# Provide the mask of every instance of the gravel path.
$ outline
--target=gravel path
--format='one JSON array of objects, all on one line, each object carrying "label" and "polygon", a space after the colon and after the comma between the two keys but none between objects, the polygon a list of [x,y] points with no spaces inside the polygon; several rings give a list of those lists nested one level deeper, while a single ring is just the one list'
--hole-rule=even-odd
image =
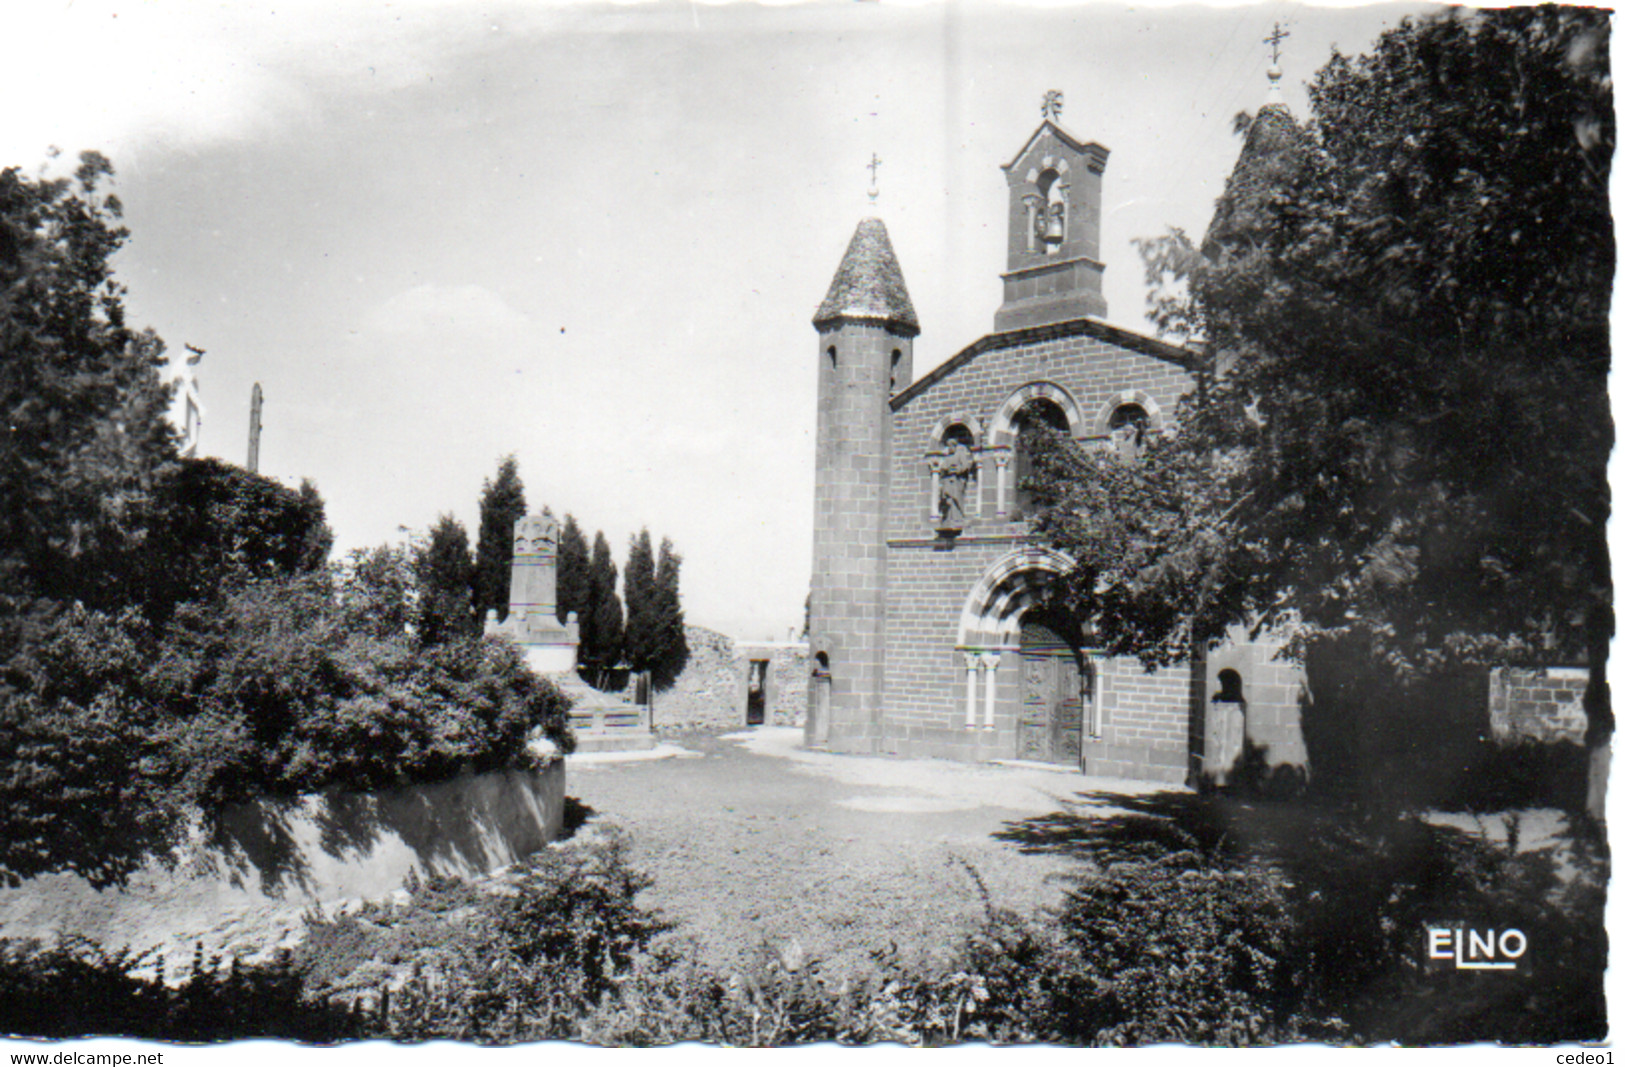
[{"label": "gravel path", "polygon": [[587,827],[616,823],[631,831],[634,861],[657,880],[639,899],[681,921],[680,935],[695,938],[702,958],[726,968],[766,948],[781,952],[793,942],[832,972],[864,964],[870,952],[894,943],[907,955],[926,954],[951,946],[957,932],[980,917],[984,907],[966,864],[978,871],[996,905],[1024,912],[1059,901],[1073,859],[1025,853],[992,835],[1014,821],[1058,810],[1083,789],[1108,785],[1116,792],[1138,792],[1149,787],[1048,769],[847,756],[801,751],[799,729],[765,727],[744,733],[684,736],[675,758],[610,760],[603,756],[571,757],[567,791],[594,811]]}]

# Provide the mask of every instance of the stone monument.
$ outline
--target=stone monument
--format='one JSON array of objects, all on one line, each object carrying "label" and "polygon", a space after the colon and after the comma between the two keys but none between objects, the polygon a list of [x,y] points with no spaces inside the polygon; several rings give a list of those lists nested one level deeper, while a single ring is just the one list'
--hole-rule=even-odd
[{"label": "stone monument", "polygon": [[615,694],[601,692],[586,684],[576,672],[580,630],[574,612],[562,623],[557,616],[557,569],[558,523],[549,515],[529,515],[515,522],[508,619],[498,623],[495,610],[487,613],[485,633],[507,636],[522,648],[529,668],[551,680],[571,701],[570,718],[580,752],[648,749],[654,745],[648,708],[628,702]]},{"label": "stone monument", "polygon": [[558,523],[549,515],[530,515],[515,522],[508,619],[499,625],[488,613],[486,628],[487,633],[505,633],[524,649],[527,662],[538,673],[553,675],[572,672],[576,669],[580,630],[573,616],[562,624],[557,615],[557,563]]}]

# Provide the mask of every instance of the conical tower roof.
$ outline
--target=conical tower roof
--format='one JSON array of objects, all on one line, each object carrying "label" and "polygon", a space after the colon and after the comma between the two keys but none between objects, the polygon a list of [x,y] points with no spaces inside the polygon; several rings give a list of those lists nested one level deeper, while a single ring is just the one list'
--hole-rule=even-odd
[{"label": "conical tower roof", "polygon": [[879,218],[866,218],[859,223],[825,298],[815,314],[813,324],[820,328],[839,318],[881,323],[911,335],[919,334],[919,323],[884,223]]},{"label": "conical tower roof", "polygon": [[1265,223],[1268,200],[1285,183],[1300,164],[1307,146],[1307,135],[1283,104],[1270,103],[1261,108],[1249,125],[1241,152],[1226,184],[1225,193],[1218,201],[1203,244],[1204,253],[1213,257],[1223,247],[1237,241],[1245,241]]}]

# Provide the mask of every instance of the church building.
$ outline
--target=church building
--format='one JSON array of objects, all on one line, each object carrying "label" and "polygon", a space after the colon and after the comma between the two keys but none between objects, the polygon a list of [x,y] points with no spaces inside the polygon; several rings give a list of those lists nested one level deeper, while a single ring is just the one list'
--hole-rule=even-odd
[{"label": "church building", "polygon": [[1298,716],[1302,674],[1267,645],[1228,643],[1197,662],[1149,673],[1136,659],[1107,657],[1092,647],[1088,622],[1044,607],[1043,585],[1072,562],[1029,534],[1027,440],[1041,424],[1132,463],[1149,439],[1169,432],[1178,398],[1194,387],[1198,353],[1106,323],[1100,254],[1102,187],[1110,153],[1061,125],[1059,94],[1051,93],[1041,123],[1006,164],[1008,241],[1001,307],[989,332],[916,381],[912,345],[922,330],[884,224],[874,217],[860,222],[815,318],[818,361],[814,552],[809,634],[812,669],[805,742],[834,751],[983,761],[1015,758],[1077,767],[1090,774],[1179,783],[1222,778],[1240,759],[1244,740],[1274,763],[1305,762]]}]

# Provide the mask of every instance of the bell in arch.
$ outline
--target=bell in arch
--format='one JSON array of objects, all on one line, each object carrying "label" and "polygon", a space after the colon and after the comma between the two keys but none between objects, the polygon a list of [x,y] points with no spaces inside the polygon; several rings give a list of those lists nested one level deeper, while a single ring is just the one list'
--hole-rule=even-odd
[{"label": "bell in arch", "polygon": [[1043,238],[1046,244],[1052,248],[1062,243],[1065,236],[1064,207],[1060,202],[1051,205],[1044,227]]}]

